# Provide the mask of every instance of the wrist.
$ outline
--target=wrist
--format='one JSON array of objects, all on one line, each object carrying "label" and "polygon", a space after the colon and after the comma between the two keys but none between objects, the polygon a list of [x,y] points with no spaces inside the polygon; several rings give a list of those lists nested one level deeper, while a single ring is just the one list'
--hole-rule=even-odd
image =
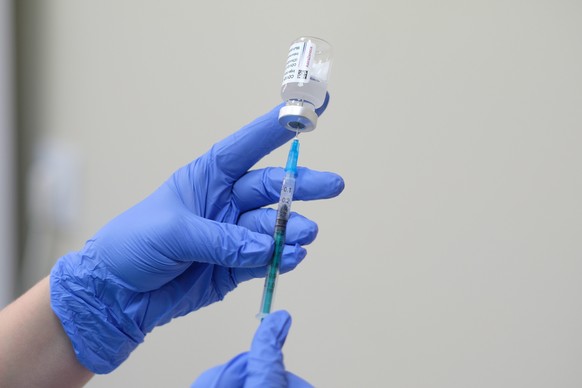
[{"label": "wrist", "polygon": [[68,254],[59,259],[51,271],[50,282],[51,307],[61,322],[65,332],[70,339],[77,358],[82,365],[93,372],[101,374],[109,373],[122,363],[129,355],[144,339],[145,334],[140,327],[136,317],[127,313],[127,309],[133,304],[136,294],[120,286],[102,263],[95,259],[89,244],[82,251]]}]

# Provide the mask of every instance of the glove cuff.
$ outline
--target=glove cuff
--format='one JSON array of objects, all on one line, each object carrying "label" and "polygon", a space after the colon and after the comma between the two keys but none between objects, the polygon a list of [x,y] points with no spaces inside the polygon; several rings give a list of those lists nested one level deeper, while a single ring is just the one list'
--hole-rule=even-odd
[{"label": "glove cuff", "polygon": [[125,313],[125,309],[136,297],[120,286],[112,276],[99,262],[83,252],[75,252],[64,256],[58,260],[51,272],[50,281],[51,307],[60,320],[65,331],[71,341],[78,360],[81,364],[94,373],[101,374],[109,373],[119,366],[139,344],[143,342],[145,336],[138,324]]}]

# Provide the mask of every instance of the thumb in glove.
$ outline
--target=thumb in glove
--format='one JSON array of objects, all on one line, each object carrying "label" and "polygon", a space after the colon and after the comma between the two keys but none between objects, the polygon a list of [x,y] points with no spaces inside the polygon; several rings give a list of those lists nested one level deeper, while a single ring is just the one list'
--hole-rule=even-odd
[{"label": "thumb in glove", "polygon": [[213,368],[205,372],[193,383],[192,388],[210,387],[215,388],[232,387],[256,388],[260,387],[271,388],[309,388],[314,387],[301,378],[285,370],[282,349],[291,325],[291,317],[287,311],[277,311],[266,316],[258,328],[252,343],[250,351],[239,355],[226,364]]}]

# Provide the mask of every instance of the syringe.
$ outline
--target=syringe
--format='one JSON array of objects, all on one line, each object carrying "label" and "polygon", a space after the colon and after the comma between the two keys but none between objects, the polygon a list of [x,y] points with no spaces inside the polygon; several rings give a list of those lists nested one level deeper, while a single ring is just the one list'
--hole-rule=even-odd
[{"label": "syringe", "polygon": [[295,186],[295,182],[297,174],[297,164],[299,152],[299,142],[297,136],[293,141],[289,152],[285,170],[285,176],[283,180],[279,203],[277,211],[274,235],[274,240],[275,244],[273,257],[269,265],[265,281],[260,311],[257,317],[261,320],[272,311],[271,310],[282,255],[285,244],[287,222],[289,218]]}]

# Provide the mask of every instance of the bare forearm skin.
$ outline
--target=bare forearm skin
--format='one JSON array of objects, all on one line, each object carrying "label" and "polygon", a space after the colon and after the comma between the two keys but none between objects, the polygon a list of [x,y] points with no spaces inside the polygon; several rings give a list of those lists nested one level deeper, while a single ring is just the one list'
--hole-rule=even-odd
[{"label": "bare forearm skin", "polygon": [[0,387],[80,387],[84,385],[92,378],[93,374],[79,363],[75,356],[71,343],[64,331],[59,320],[53,312],[50,305],[49,277],[46,277],[15,301],[0,312]]}]

